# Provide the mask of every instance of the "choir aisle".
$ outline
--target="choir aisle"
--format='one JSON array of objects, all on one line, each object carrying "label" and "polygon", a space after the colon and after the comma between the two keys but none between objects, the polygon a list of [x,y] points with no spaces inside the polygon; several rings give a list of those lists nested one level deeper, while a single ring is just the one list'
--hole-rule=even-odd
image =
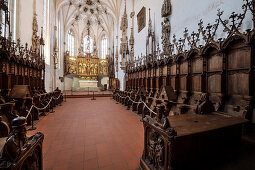
[{"label": "choir aisle", "polygon": [[[43,169],[62,169],[73,169],[77,170],[82,169],[90,170],[105,169],[112,169],[121,170],[128,169],[133,170],[139,168],[139,160],[142,154],[143,144],[143,126],[140,121],[140,117],[127,110],[123,106],[115,104],[115,101],[109,98],[97,98],[97,100],[93,101],[89,99],[69,99],[60,107],[56,108],[55,112],[43,118],[36,126],[37,127],[36,131],[44,132],[45,138],[43,145]],[[33,131],[28,133],[31,134],[36,133]]]}]

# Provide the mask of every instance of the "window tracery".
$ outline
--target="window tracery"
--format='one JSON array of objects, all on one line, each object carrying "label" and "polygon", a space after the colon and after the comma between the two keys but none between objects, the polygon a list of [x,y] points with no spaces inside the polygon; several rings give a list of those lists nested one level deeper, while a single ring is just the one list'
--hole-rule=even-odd
[{"label": "window tracery", "polygon": [[67,37],[67,42],[68,40],[67,44],[67,48],[69,52],[70,56],[74,56],[74,34],[72,30],[69,30]]},{"label": "window tracery", "polygon": [[106,59],[106,57],[108,54],[108,40],[106,36],[104,36],[101,41],[101,59]]}]

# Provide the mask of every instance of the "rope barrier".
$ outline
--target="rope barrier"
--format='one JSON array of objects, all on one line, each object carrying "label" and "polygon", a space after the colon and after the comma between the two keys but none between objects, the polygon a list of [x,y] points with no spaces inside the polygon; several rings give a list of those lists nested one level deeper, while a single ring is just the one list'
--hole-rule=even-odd
[{"label": "rope barrier", "polygon": [[146,103],[142,101],[143,102],[137,102],[133,100],[128,96],[124,97],[120,96],[119,94],[115,94],[115,97],[117,95],[121,98],[123,99],[124,98],[130,98],[128,99],[132,101],[131,102],[138,104],[139,104],[143,103],[148,110],[152,113],[156,115],[158,114],[152,110],[151,111],[151,107],[150,109],[149,107]]},{"label": "rope barrier", "polygon": [[44,108],[40,108],[36,106],[33,104],[30,108],[26,117],[27,119],[30,114],[32,117],[31,112],[33,107],[37,109],[38,110],[43,110],[47,108],[51,102],[53,98],[52,96],[50,100],[48,103]]},{"label": "rope barrier", "polygon": [[45,107],[41,108],[38,107],[33,104],[30,108],[31,109],[27,110],[28,112],[26,116],[26,120],[30,114],[32,117],[32,127],[28,130],[34,130],[37,128],[35,127],[34,126],[34,122],[33,124],[34,119],[33,115],[31,113],[32,109],[35,108],[38,110],[43,110],[47,108],[52,101],[54,98],[54,100],[58,100],[61,96],[62,95],[61,92],[57,98],[56,99],[53,95],[47,105]]},{"label": "rope barrier", "polygon": [[32,105],[28,112],[27,117],[26,115],[26,120],[30,114],[32,117],[31,113],[32,109],[34,106],[35,105]]},{"label": "rope barrier", "polygon": [[61,92],[57,98],[56,99],[53,95],[53,99],[55,100],[58,100],[61,96],[62,95]]},{"label": "rope barrier", "polygon": [[37,110],[43,110],[47,108],[51,102],[53,98],[52,96],[51,98],[47,105],[43,108],[38,108],[37,106],[33,105]]},{"label": "rope barrier", "polygon": [[[156,115],[158,114],[152,110],[150,110],[152,109],[148,107],[147,104],[142,101],[143,102],[136,102],[129,97],[130,96],[123,97],[118,94],[115,94],[115,97],[117,95],[123,99],[124,98],[129,98],[129,100],[130,100],[134,103],[139,104],[143,103],[146,108],[151,112]],[[223,114],[219,113],[213,112],[213,114],[225,117],[229,117],[228,118],[233,116],[225,114],[221,113]]]}]

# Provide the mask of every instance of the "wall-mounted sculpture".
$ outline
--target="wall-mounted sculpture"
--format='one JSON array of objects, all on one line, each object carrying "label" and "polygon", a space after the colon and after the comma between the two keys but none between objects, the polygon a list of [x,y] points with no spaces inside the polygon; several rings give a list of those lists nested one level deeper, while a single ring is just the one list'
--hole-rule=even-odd
[{"label": "wall-mounted sculpture", "polygon": [[38,14],[34,13],[33,20],[32,28],[33,32],[32,39],[32,45],[31,50],[34,55],[38,55],[39,56],[40,40],[39,36],[37,35],[38,31],[37,15]]},{"label": "wall-mounted sculpture", "polygon": [[129,42],[130,46],[130,58],[129,62],[131,63],[132,66],[134,63],[134,45],[135,41],[134,34],[134,27],[133,29],[134,25],[134,18],[135,12],[131,12],[130,16],[132,20],[132,24],[130,38]]},{"label": "wall-mounted sculpture", "polygon": [[172,54],[172,47],[170,43],[171,24],[170,23],[169,17],[171,13],[171,4],[170,0],[164,0],[164,2],[162,6],[161,16],[163,17],[164,21],[161,23],[162,27],[162,35],[161,37],[162,41],[163,55],[168,56]]},{"label": "wall-mounted sculpture", "polygon": [[171,55],[172,51],[171,52],[170,37],[170,31],[171,27],[169,19],[166,17],[165,17],[163,22],[161,23],[162,25],[162,38],[161,36],[162,41],[163,53],[165,55]]},{"label": "wall-mounted sculpture", "polygon": [[125,2],[125,6],[124,13],[121,19],[121,23],[120,30],[122,31],[122,35],[120,47],[120,53],[122,57],[121,65],[121,69],[124,70],[126,69],[127,60],[127,56],[129,52],[128,51],[128,39],[127,35],[128,23],[128,19],[126,11],[126,0]]},{"label": "wall-mounted sculpture", "polygon": [[171,13],[171,4],[170,0],[164,0],[164,2],[162,6],[161,12],[161,16],[164,17],[168,17]]}]

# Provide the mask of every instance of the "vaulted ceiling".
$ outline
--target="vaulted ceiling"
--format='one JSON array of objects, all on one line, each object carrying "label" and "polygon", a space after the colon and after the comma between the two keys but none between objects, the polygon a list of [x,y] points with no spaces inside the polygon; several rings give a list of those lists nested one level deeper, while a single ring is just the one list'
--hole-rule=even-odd
[{"label": "vaulted ceiling", "polygon": [[56,0],[56,6],[58,15],[62,15],[62,19],[64,26],[66,32],[71,28],[80,36],[84,35],[83,36],[87,35],[87,28],[90,27],[91,34],[95,37],[100,37],[100,34],[104,33],[110,36],[115,25],[119,23],[121,5],[123,0]]}]

